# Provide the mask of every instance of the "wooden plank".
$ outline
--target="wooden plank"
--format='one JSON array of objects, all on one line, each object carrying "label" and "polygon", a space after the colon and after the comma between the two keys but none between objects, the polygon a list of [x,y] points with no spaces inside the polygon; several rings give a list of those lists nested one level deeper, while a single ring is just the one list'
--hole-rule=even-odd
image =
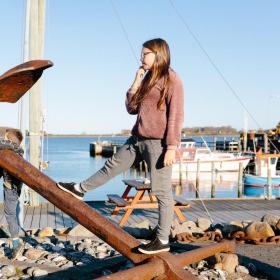
[{"label": "wooden plank", "polygon": [[24,221],[24,229],[29,230],[27,229],[31,229],[32,219],[33,219],[34,207],[30,206],[27,206],[27,209]]},{"label": "wooden plank", "polygon": [[0,225],[3,224],[3,226],[6,222],[5,216],[4,213],[4,203],[2,203],[0,207]]},{"label": "wooden plank", "polygon": [[186,205],[184,206],[191,204],[190,201],[188,201],[185,199],[181,197],[175,196],[174,195],[174,199],[175,203],[181,205]]},{"label": "wooden plank", "polygon": [[124,207],[128,205],[129,205],[129,203],[123,199],[123,198],[116,194],[109,194],[107,195],[109,200],[117,204],[118,207]]},{"label": "wooden plank", "polygon": [[55,228],[55,214],[54,205],[50,203],[48,203],[48,207],[47,210],[48,208],[47,215],[47,221],[48,227]]},{"label": "wooden plank", "polygon": [[62,216],[65,229],[66,228],[73,227],[74,221],[71,217],[63,212],[62,211]]},{"label": "wooden plank", "polygon": [[41,204],[40,220],[39,227],[42,229],[48,226],[47,209],[48,205],[46,204],[49,204],[44,202],[42,203]]},{"label": "wooden plank", "polygon": [[40,228],[40,219],[41,205],[34,207],[33,212],[32,220],[30,226],[31,229],[35,229]]},{"label": "wooden plank", "polygon": [[59,208],[55,207],[54,206],[55,214],[55,225],[56,229],[62,228],[66,227],[64,225],[64,222],[62,212]]},{"label": "wooden plank", "polygon": [[142,182],[144,181],[140,180],[137,180],[126,179],[122,180],[125,184],[133,187],[137,189],[138,190],[147,189],[147,190],[151,189],[150,184],[151,183],[146,184]]}]

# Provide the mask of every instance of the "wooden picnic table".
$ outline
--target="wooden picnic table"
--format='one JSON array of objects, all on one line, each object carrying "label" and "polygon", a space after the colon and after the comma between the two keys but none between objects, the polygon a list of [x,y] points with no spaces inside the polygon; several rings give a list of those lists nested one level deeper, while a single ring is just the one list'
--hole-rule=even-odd
[{"label": "wooden picnic table", "polygon": [[[150,183],[146,183],[142,180],[128,179],[124,179],[123,181],[126,186],[125,190],[121,197],[115,194],[108,194],[109,201],[114,202],[116,206],[110,215],[114,216],[118,214],[120,210],[124,210],[125,212],[122,217],[119,224],[121,227],[125,225],[130,216],[134,209],[149,209],[158,208],[157,198],[153,195],[151,190]],[[180,197],[174,197],[174,211],[181,222],[187,221],[185,217],[181,211],[181,208],[188,208],[191,206],[189,202]],[[135,190],[137,192],[133,195],[130,195],[131,190]]]}]

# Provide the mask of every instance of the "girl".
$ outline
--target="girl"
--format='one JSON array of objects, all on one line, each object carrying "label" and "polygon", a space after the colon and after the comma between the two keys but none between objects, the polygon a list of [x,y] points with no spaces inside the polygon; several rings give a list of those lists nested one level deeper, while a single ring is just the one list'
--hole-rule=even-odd
[{"label": "girl", "polygon": [[121,148],[118,152],[113,155],[105,164],[103,168],[86,180],[78,184],[72,183],[58,183],[58,187],[65,191],[70,193],[80,199],[82,199],[85,192],[92,190],[105,183],[113,177],[130,168],[135,160],[145,160],[149,168],[150,172],[151,185],[152,193],[157,197],[159,209],[159,218],[155,237],[150,243],[141,245],[138,249],[141,253],[152,254],[164,251],[169,251],[169,237],[170,229],[173,217],[173,209],[174,203],[173,199],[171,181],[172,165],[175,161],[175,154],[177,146],[180,144],[180,138],[183,119],[183,90],[182,83],[179,77],[170,67],[170,53],[168,44],[162,39],[157,38],[148,41],[143,44],[141,58],[142,66],[138,69],[135,79],[126,96],[126,106],[128,113],[137,115],[137,119],[132,131],[132,135]]}]

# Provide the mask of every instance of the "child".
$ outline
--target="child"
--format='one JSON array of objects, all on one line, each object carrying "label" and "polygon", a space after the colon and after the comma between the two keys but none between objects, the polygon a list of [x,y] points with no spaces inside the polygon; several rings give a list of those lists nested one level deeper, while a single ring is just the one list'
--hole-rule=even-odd
[{"label": "child", "polygon": [[[21,191],[22,186],[22,182],[16,178],[12,176],[4,169],[0,169],[0,179],[3,175],[3,181],[4,203],[4,209],[5,217],[7,221],[10,233],[12,240],[12,259],[16,259],[17,256],[22,252],[23,248],[23,242],[19,238],[19,225],[16,214],[18,205],[18,201]],[[4,139],[0,141],[0,149],[8,149],[12,150],[18,154],[22,156],[24,151],[19,147],[23,139],[22,133],[18,130],[12,129],[6,131]]]},{"label": "child", "polygon": [[169,236],[171,225],[173,218],[173,207],[174,205],[171,182],[172,165],[175,161],[175,152],[180,143],[181,131],[184,112],[183,90],[182,83],[177,73],[170,68],[170,53],[168,44],[162,39],[153,39],[144,43],[142,49],[141,58],[142,66],[137,71],[135,79],[126,96],[126,107],[129,114],[137,115],[137,119],[132,131],[132,135],[116,154],[105,163],[104,167],[86,180],[78,184],[72,183],[58,183],[58,187],[82,200],[85,192],[92,190],[105,183],[113,177],[130,168],[135,160],[145,160],[149,167],[151,178],[151,186],[153,194],[157,197],[159,208],[159,220],[156,229],[156,236],[150,243],[141,245],[138,249],[141,253],[152,254],[164,251],[169,251]]}]

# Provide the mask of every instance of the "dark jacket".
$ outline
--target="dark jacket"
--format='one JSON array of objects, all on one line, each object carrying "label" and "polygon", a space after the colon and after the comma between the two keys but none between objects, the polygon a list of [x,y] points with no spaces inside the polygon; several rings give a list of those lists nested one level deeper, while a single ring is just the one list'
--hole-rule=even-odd
[{"label": "dark jacket", "polygon": [[[22,186],[22,182],[13,176],[8,173],[5,169],[1,168],[0,169],[0,179],[3,175],[3,183],[4,187],[17,190],[17,191],[19,194]],[[18,155],[23,156],[23,149],[18,145],[8,140],[0,140],[0,150],[5,149],[11,150],[17,153]]]}]

